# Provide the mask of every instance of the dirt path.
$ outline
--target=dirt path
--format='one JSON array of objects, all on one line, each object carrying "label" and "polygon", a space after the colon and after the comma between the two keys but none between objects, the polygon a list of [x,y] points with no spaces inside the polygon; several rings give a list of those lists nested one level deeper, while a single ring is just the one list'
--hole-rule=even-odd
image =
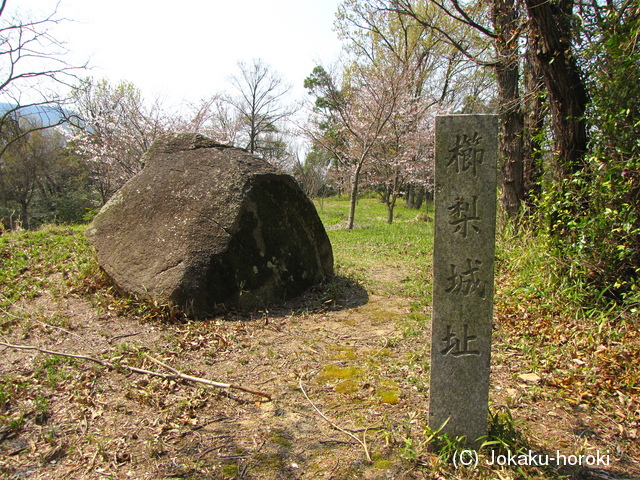
[{"label": "dirt path", "polygon": [[[162,371],[145,353],[187,374],[265,391],[272,401],[243,392],[208,388],[192,383],[168,381],[33,352],[1,350],[0,377],[10,380],[0,392],[0,408],[12,420],[0,432],[0,477],[44,479],[165,479],[329,479],[438,478],[437,460],[420,445],[425,436],[429,350],[428,312],[412,312],[410,298],[381,294],[386,284],[402,281],[408,274],[399,266],[372,270],[370,277],[376,288],[370,291],[343,278],[338,301],[319,302],[317,292],[277,310],[258,313],[251,318],[228,315],[210,321],[175,323],[145,318],[115,298],[102,302],[74,293],[56,299],[45,293],[29,304],[14,305],[10,322],[3,324],[3,341],[86,355],[146,369]],[[590,448],[605,449],[617,433],[616,424],[590,412],[559,405],[546,393],[541,379],[523,376],[517,352],[502,344],[498,333],[493,359],[491,401],[494,412],[507,405],[533,443],[575,454],[588,439]],[[629,461],[618,475],[590,471],[588,478],[633,478],[623,472],[636,471]],[[509,467],[493,471],[502,478],[515,478]],[[453,478],[479,478],[475,472]],[[420,453],[419,462],[407,460]]]},{"label": "dirt path", "polygon": [[[17,393],[6,408],[29,413],[18,420],[24,424],[17,432],[2,432],[0,471],[16,478],[262,478],[396,478],[407,466],[398,455],[396,432],[416,425],[426,408],[423,362],[428,331],[418,331],[408,323],[409,299],[371,294],[352,286],[338,308],[333,303],[306,313],[297,303],[297,312],[262,312],[251,320],[226,319],[170,325],[155,321],[147,321],[92,306],[89,300],[76,295],[55,299],[45,294],[29,305],[17,305],[12,312],[17,322],[5,341],[97,357],[147,369],[162,370],[142,355],[143,351],[187,374],[261,390],[272,396],[272,401],[233,390],[216,390],[105,369],[93,364],[50,357],[36,352],[4,350],[0,374],[13,378]],[[358,438],[366,448],[336,426]],[[321,417],[316,408],[335,425]]]}]

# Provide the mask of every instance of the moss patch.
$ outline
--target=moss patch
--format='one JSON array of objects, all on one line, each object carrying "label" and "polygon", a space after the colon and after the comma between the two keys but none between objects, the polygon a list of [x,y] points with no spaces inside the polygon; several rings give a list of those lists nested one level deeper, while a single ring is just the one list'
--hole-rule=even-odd
[{"label": "moss patch", "polygon": [[346,380],[341,382],[334,387],[334,390],[339,393],[346,394],[353,394],[359,390],[359,384],[352,380]]},{"label": "moss patch", "polygon": [[337,380],[351,380],[359,378],[362,378],[364,372],[363,369],[353,366],[340,367],[340,366],[333,364],[323,366],[321,373],[317,377],[317,381],[324,383]]},{"label": "moss patch", "polygon": [[399,403],[400,394],[400,390],[396,382],[391,381],[385,380],[381,381],[381,385],[377,387],[376,392],[377,396],[379,397],[381,402],[394,405]]}]

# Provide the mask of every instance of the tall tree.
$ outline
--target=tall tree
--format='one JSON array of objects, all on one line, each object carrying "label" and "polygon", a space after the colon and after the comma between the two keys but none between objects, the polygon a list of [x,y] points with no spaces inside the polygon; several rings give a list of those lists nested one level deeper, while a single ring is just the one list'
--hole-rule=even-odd
[{"label": "tall tree", "polygon": [[[448,109],[463,104],[465,100],[459,85],[468,78],[469,64],[457,50],[411,17],[394,11],[381,8],[373,2],[360,0],[346,0],[339,7],[337,26],[339,33],[345,41],[354,63],[358,65],[368,65],[369,71],[382,71],[389,81],[390,77],[401,76],[395,110],[372,152],[372,158],[365,170],[365,179],[375,185],[388,209],[388,222],[392,223],[395,202],[399,194],[412,184],[422,187],[430,187],[433,180],[431,155],[433,126],[432,118],[435,112]],[[439,24],[452,20],[441,14]]]},{"label": "tall tree", "polygon": [[585,116],[589,98],[577,60],[574,53],[572,19],[575,0],[525,0],[526,7],[530,22],[530,38],[538,67],[543,76],[549,100],[556,152],[559,159],[559,174],[563,176],[574,173],[584,167],[584,159],[588,142]]},{"label": "tall tree", "polygon": [[[524,160],[523,143],[524,115],[519,87],[520,52],[519,45],[522,26],[515,0],[493,0],[489,2],[464,2],[457,0],[429,0],[423,3],[412,0],[397,0],[392,3],[392,10],[415,19],[426,29],[436,33],[467,58],[480,66],[492,68],[496,79],[498,98],[498,111],[500,118],[500,162],[502,190],[501,203],[505,212],[512,218],[518,214],[521,202],[525,199],[524,182]],[[442,23],[439,16],[433,13],[433,8],[455,23]]]},{"label": "tall tree", "polygon": [[492,21],[493,31],[486,30],[485,34],[494,40],[496,58],[494,66],[496,76],[500,122],[500,142],[502,191],[501,200],[503,209],[510,218],[514,218],[519,214],[521,203],[528,197],[525,191],[524,166],[525,153],[523,140],[525,117],[520,91],[520,58],[519,45],[522,25],[515,0],[492,0]]},{"label": "tall tree", "polygon": [[310,120],[312,128],[306,130],[315,144],[332,153],[340,164],[350,173],[350,204],[347,229],[351,230],[354,226],[355,212],[362,172],[366,162],[371,160],[374,149],[385,133],[385,128],[394,114],[407,77],[385,70],[352,65],[345,73],[345,78],[341,81],[320,66],[315,67],[312,73],[305,81],[304,85],[316,99]]},{"label": "tall tree", "polygon": [[229,97],[228,101],[237,110],[241,123],[241,136],[239,140],[244,142],[244,148],[251,152],[263,155],[267,154],[277,147],[276,143],[282,141],[282,137],[278,135],[284,131],[283,122],[295,113],[295,109],[286,103],[290,87],[282,78],[261,60],[254,60],[250,65],[243,62],[238,63],[240,73],[231,78],[231,83],[238,95]]}]

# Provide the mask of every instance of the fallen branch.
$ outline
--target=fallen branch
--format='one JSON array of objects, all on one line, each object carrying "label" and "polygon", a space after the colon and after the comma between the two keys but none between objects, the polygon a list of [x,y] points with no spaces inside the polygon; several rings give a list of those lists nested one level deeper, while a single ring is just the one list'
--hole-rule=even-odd
[{"label": "fallen branch", "polygon": [[366,441],[366,434],[367,430],[366,428],[363,434],[363,441],[350,432],[340,427],[334,423],[321,412],[310,399],[307,394],[304,388],[302,383],[302,379],[300,377],[299,382],[299,387],[305,397],[310,404],[317,413],[333,428],[347,435],[355,440],[363,447],[367,461],[371,463],[372,461]]},{"label": "fallen branch", "polygon": [[194,382],[201,383],[215,387],[222,388],[228,388],[242,391],[267,398],[267,399],[271,400],[271,396],[263,392],[250,389],[239,385],[216,382],[198,377],[189,376],[182,373],[145,353],[144,354],[147,358],[170,371],[177,377],[186,380]]},{"label": "fallen branch", "polygon": [[96,363],[106,368],[113,369],[124,369],[134,373],[142,374],[159,377],[166,380],[175,380],[178,378],[189,381],[203,384],[218,388],[226,388],[239,390],[266,398],[271,401],[271,397],[269,394],[237,385],[211,381],[203,378],[186,375],[144,353],[146,357],[167,369],[172,373],[168,374],[142,369],[124,364],[115,364],[89,356],[81,355],[49,350],[34,346],[26,345],[16,345],[0,341],[0,345],[17,350],[36,351],[41,353],[88,361]]},{"label": "fallen branch", "polygon": [[0,345],[10,348],[18,350],[31,350],[40,352],[45,354],[56,355],[65,357],[79,359],[94,362],[99,364],[104,367],[115,368],[115,366],[109,363],[95,358],[82,355],[73,354],[61,352],[47,350],[39,347],[26,345],[15,345],[0,341]]}]

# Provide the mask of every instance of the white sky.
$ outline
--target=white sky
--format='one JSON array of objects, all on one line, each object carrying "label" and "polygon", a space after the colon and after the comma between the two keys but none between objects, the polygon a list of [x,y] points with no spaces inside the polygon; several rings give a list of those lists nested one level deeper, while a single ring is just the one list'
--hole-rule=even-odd
[{"label": "white sky", "polygon": [[[88,59],[93,69],[86,76],[107,78],[114,83],[123,80],[132,81],[148,100],[162,95],[173,105],[185,101],[194,102],[224,90],[231,91],[228,81],[229,76],[238,73],[237,61],[249,63],[260,58],[293,85],[296,97],[304,96],[303,81],[318,63],[329,65],[337,60],[341,45],[332,27],[339,0],[108,0],[60,0],[59,16],[71,19],[53,32],[57,39],[64,41],[78,63]],[[51,13],[56,6],[57,0],[8,0],[8,7],[30,10],[37,17]]]}]

